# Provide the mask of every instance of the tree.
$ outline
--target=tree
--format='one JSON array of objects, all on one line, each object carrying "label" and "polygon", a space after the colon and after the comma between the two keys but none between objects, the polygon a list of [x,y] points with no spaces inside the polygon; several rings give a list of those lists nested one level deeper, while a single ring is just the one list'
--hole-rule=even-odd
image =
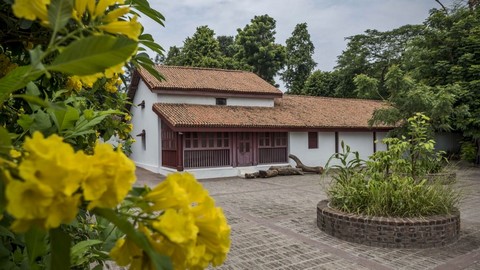
[{"label": "tree", "polygon": [[187,66],[199,67],[203,67],[222,68],[224,64],[223,62],[224,60],[222,54],[220,50],[220,45],[218,41],[215,37],[215,32],[207,26],[199,26],[196,31],[192,37],[188,37],[184,42],[184,45],[180,53],[181,64]]},{"label": "tree", "polygon": [[286,70],[281,74],[281,78],[285,83],[289,93],[294,94],[298,94],[302,93],[305,83],[305,82],[310,75],[316,64],[312,57],[314,52],[314,46],[310,39],[310,35],[307,29],[307,23],[302,23],[296,25],[291,37],[286,40]]},{"label": "tree", "polygon": [[168,65],[178,66],[182,66],[183,64],[183,62],[181,54],[181,48],[180,48],[176,46],[171,46],[168,51],[165,59],[163,62],[163,64]]},{"label": "tree", "polygon": [[407,46],[413,39],[422,33],[423,27],[419,25],[406,25],[399,28],[383,32],[376,30],[366,30],[364,34],[355,35],[347,38],[348,42],[346,50],[338,57],[336,69],[339,71],[340,82],[336,92],[338,97],[350,97],[357,96],[353,92],[356,88],[353,80],[356,75],[361,74],[367,75],[378,80],[378,93],[382,96],[387,96],[386,90],[384,85],[386,73],[391,65],[402,63]]},{"label": "tree", "polygon": [[[436,130],[448,131],[452,129],[450,119],[454,112],[453,105],[455,101],[455,94],[459,92],[459,85],[437,86],[429,86],[416,81],[402,71],[398,66],[394,65],[388,71],[385,77],[385,87],[389,94],[387,101],[390,106],[375,111],[369,124],[375,125],[380,124],[399,125],[397,124],[406,125],[409,118],[420,112],[430,117],[432,126]],[[363,74],[357,76],[354,80],[357,86],[357,91],[368,97],[378,92],[378,81]]]},{"label": "tree", "polygon": [[425,23],[426,27],[425,34],[421,37],[417,38],[410,49],[411,61],[407,63],[415,78],[430,86],[446,87],[453,84],[458,84],[462,90],[457,94],[457,99],[454,105],[455,113],[452,118],[453,128],[462,131],[465,136],[472,138],[476,141],[480,157],[480,56],[478,52],[480,47],[480,8],[471,0],[468,7],[460,7],[447,13],[440,10],[432,10],[429,17]]},{"label": "tree", "polygon": [[338,72],[334,71],[332,72],[316,70],[306,80],[302,94],[314,96],[318,96],[331,97],[335,96],[335,91],[338,85]]},{"label": "tree", "polygon": [[222,35],[224,36],[217,36],[217,40],[219,44],[221,53],[226,57],[233,57],[235,54],[236,53],[235,48],[235,40],[233,36],[226,36]]},{"label": "tree", "polygon": [[250,67],[251,67],[252,71],[271,84],[275,84],[274,77],[283,66],[285,61],[285,48],[281,45],[275,43],[275,33],[276,21],[271,17],[267,15],[263,15],[261,16],[256,16],[252,19],[250,24],[248,24],[242,29],[237,29],[238,34],[235,41],[238,51],[235,55],[235,57],[240,63],[244,63]]}]

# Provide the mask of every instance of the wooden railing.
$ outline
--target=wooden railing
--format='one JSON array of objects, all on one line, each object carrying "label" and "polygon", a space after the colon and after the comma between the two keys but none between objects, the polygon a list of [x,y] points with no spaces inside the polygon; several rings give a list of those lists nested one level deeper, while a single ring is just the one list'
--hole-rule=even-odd
[{"label": "wooden railing", "polygon": [[162,164],[163,166],[175,168],[177,165],[177,159],[176,150],[162,150]]},{"label": "wooden railing", "polygon": [[284,148],[260,148],[259,151],[259,156],[258,160],[259,164],[281,163],[283,163],[288,162],[287,157],[287,149],[286,147]]},{"label": "wooden railing", "polygon": [[216,149],[214,150],[185,150],[184,155],[184,168],[193,168],[212,167],[231,166],[230,155],[230,149]]}]

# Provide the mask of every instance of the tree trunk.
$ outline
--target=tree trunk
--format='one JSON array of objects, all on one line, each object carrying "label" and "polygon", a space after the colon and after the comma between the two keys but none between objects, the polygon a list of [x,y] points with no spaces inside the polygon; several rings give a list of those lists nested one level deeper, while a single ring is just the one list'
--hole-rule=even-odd
[{"label": "tree trunk", "polygon": [[257,173],[259,173],[259,177],[264,178],[268,178],[277,176],[279,173],[279,171],[277,170],[270,170],[264,171],[266,170],[261,170]]},{"label": "tree trunk", "polygon": [[324,168],[320,166],[310,167],[312,166],[307,166],[302,163],[299,158],[292,154],[291,155],[290,153],[289,158],[295,161],[297,165],[296,164],[296,168],[300,168],[303,172],[310,172],[320,174],[322,174],[324,170]]},{"label": "tree trunk", "polygon": [[259,172],[254,172],[256,173],[245,173],[245,178],[247,179],[251,179],[258,178],[259,176]]}]

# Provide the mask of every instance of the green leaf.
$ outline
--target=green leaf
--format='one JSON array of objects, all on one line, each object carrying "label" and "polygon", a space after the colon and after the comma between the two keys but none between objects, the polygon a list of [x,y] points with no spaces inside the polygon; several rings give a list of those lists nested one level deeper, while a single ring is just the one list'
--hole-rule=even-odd
[{"label": "green leaf", "polygon": [[59,228],[49,230],[50,237],[51,253],[51,264],[49,265],[49,269],[54,270],[70,270],[70,253],[71,241],[70,236]]},{"label": "green leaf", "polygon": [[27,115],[24,114],[20,116],[20,117],[17,121],[17,122],[23,129],[25,131],[29,130],[34,121],[32,117],[30,117]]},{"label": "green leaf", "polygon": [[158,80],[161,81],[165,80],[165,79],[159,72],[155,67],[155,65],[151,59],[147,56],[144,55],[146,54],[139,54],[132,59],[132,63],[138,68],[141,67],[145,69],[153,76]]},{"label": "green leaf", "polygon": [[25,233],[25,244],[27,249],[28,255],[28,263],[31,269],[37,269],[38,265],[36,264],[37,258],[42,256],[46,254],[47,250],[47,245],[45,240],[46,234],[45,232],[34,227]]},{"label": "green leaf", "polygon": [[73,266],[78,265],[82,263],[84,258],[84,253],[89,250],[90,247],[96,245],[101,244],[104,242],[103,241],[96,239],[90,239],[92,240],[88,240],[82,241],[76,244],[72,247],[70,252],[72,261],[71,264]]},{"label": "green leaf", "polygon": [[130,1],[129,1],[135,9],[142,13],[161,25],[164,26],[163,20],[164,21],[165,20],[164,16],[159,12],[156,10],[151,8],[148,1],[144,0],[132,0]]},{"label": "green leaf", "polygon": [[93,211],[94,213],[103,217],[107,219],[114,224],[123,232],[139,247],[147,253],[154,266],[154,268],[159,270],[166,269],[173,269],[169,258],[156,252],[150,244],[146,236],[135,229],[133,225],[126,219],[119,216],[111,209],[95,208]]},{"label": "green leaf", "polygon": [[53,112],[54,116],[53,118],[58,130],[60,131],[73,128],[75,126],[75,122],[80,118],[78,110],[73,107],[69,106],[66,106],[66,108],[58,109]]},{"label": "green leaf", "polygon": [[50,119],[50,116],[42,110],[38,110],[38,111],[33,114],[32,114],[34,121],[30,128],[31,132],[39,130],[40,131],[45,131],[51,127],[52,127],[52,123]]},{"label": "green leaf", "polygon": [[0,79],[0,106],[9,95],[11,93],[26,86],[28,82],[32,81],[36,79],[42,75],[42,72],[38,71],[32,71],[32,66],[21,66],[8,73],[7,75]]},{"label": "green leaf", "polygon": [[29,106],[35,111],[40,107],[46,108],[50,107],[50,104],[44,100],[38,97],[30,95],[14,95],[13,98],[19,98],[23,99],[28,102]]},{"label": "green leaf", "polygon": [[139,42],[149,48],[155,52],[159,53],[159,54],[163,53],[164,50],[163,49],[159,44],[154,41],[153,37],[149,34],[141,34],[143,35],[139,36]]},{"label": "green leaf", "polygon": [[9,151],[11,147],[12,141],[11,143],[11,138],[8,132],[4,127],[0,127],[0,153],[7,154]]},{"label": "green leaf", "polygon": [[50,28],[57,32],[65,26],[70,18],[71,18],[73,9],[72,0],[51,0],[48,11],[48,16],[50,24]]},{"label": "green leaf", "polygon": [[107,68],[126,62],[135,51],[137,47],[138,43],[130,39],[122,37],[116,37],[103,35],[89,37],[72,42],[69,46],[66,47],[47,69],[81,76],[90,75],[101,72],[104,72]]}]

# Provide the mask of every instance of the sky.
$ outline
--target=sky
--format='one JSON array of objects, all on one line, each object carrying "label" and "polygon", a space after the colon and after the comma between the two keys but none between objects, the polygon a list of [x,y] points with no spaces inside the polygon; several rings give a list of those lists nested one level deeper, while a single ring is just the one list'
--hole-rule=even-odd
[{"label": "sky", "polygon": [[[165,28],[146,18],[140,18],[146,32],[152,34],[157,42],[167,51],[170,46],[183,46],[184,39],[193,35],[198,26],[207,25],[218,35],[227,35],[236,36],[238,28],[244,28],[254,16],[267,14],[276,20],[276,42],[284,45],[286,40],[291,34],[296,24],[306,22],[315,48],[314,60],[318,63],[317,69],[328,71],[335,67],[337,58],[346,47],[345,37],[363,33],[367,29],[376,29],[382,31],[390,30],[406,24],[421,24],[428,16],[430,8],[441,8],[435,0],[298,0],[294,1],[276,0],[149,0],[151,7],[162,13],[166,17]],[[440,0],[445,6],[449,6],[456,0]]]}]

